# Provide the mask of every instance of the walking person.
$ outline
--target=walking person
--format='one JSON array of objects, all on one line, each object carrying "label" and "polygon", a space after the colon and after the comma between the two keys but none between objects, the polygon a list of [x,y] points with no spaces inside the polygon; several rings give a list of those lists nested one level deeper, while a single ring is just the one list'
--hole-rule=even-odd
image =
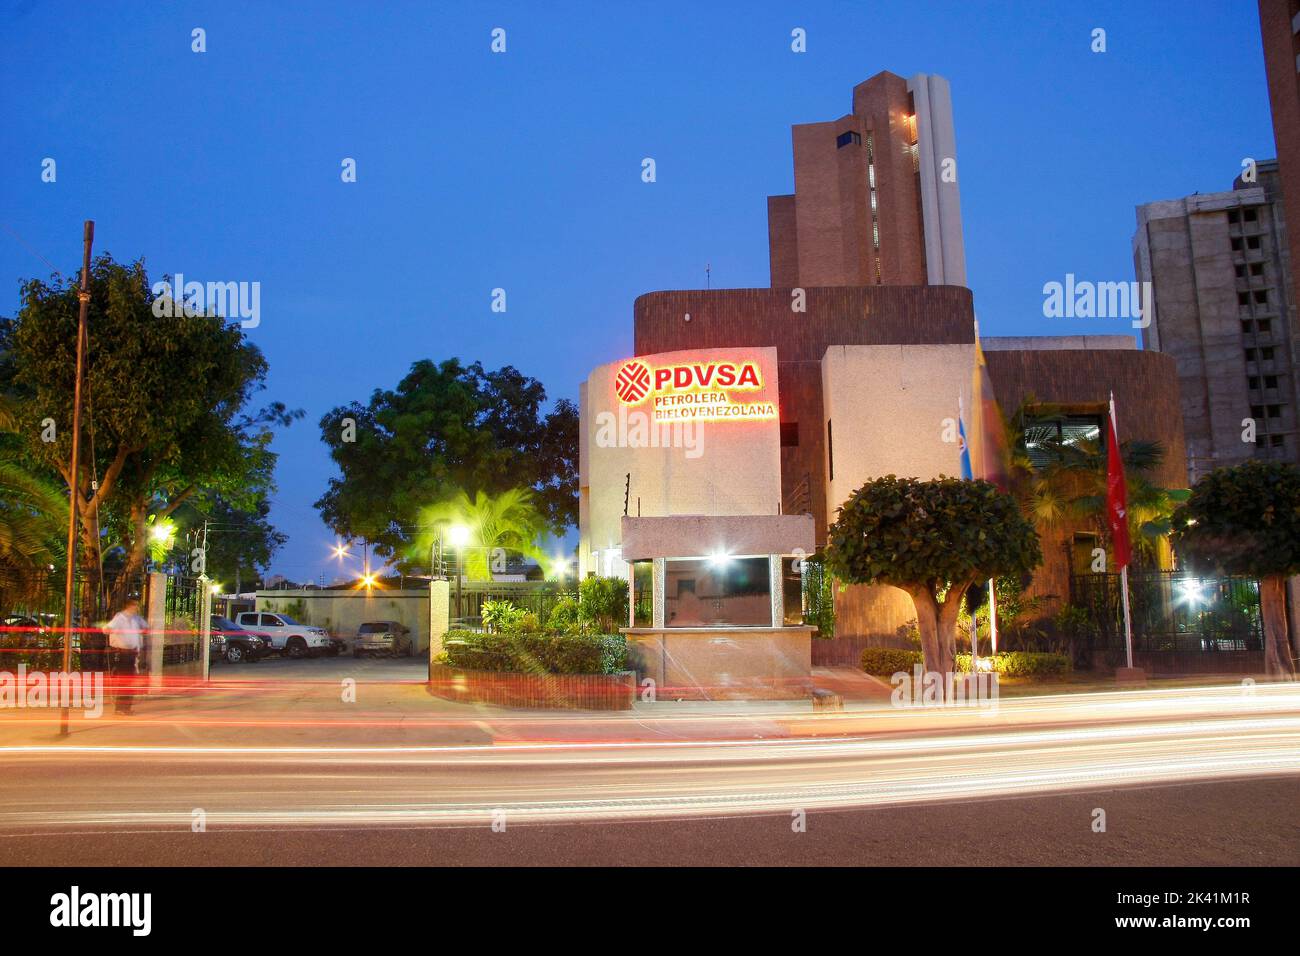
[{"label": "walking person", "polygon": [[135,675],[139,672],[143,656],[143,635],[147,628],[147,621],[139,615],[140,606],[138,600],[130,597],[113,617],[107,626],[111,656],[111,672],[115,678],[116,689],[115,700],[115,712],[124,716],[131,713],[136,687]]}]

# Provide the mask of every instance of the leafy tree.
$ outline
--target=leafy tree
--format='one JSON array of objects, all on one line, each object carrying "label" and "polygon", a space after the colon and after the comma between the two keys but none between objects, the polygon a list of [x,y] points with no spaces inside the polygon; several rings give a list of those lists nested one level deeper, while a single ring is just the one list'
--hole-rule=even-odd
[{"label": "leafy tree", "polygon": [[914,602],[926,670],[943,674],[955,672],[956,624],[963,597],[972,584],[994,577],[1027,574],[1042,561],[1037,532],[1022,515],[1015,499],[988,482],[945,478],[922,480],[890,475],[867,482],[845,501],[828,533],[825,561],[830,571],[845,584],[890,584],[907,592]]},{"label": "leafy tree", "polygon": [[1300,471],[1293,465],[1274,462],[1250,461],[1241,465],[1213,470],[1196,483],[1188,500],[1174,513],[1173,538],[1176,551],[1188,564],[1220,574],[1247,575],[1259,579],[1261,609],[1265,634],[1265,662],[1267,675],[1295,679],[1295,657],[1289,647],[1287,636],[1285,585],[1288,576],[1300,573]]},{"label": "leafy tree", "polygon": [[480,492],[493,497],[517,488],[531,489],[534,505],[557,536],[577,520],[577,410],[571,402],[560,399],[546,415],[541,410],[547,398],[542,384],[509,366],[490,372],[477,362],[464,367],[457,358],[440,362],[418,360],[394,390],[376,390],[366,405],[356,402],[330,410],[320,421],[322,437],[341,473],[315,504],[327,525],[345,539],[363,538],[373,543],[376,553],[412,570],[427,566],[428,552],[421,537],[422,511],[463,492],[472,500]]},{"label": "leafy tree", "polygon": [[[181,314],[171,318],[154,317],[151,286],[142,261],[122,265],[102,254],[91,268],[82,469],[78,479],[80,539],[92,569],[104,546],[121,548],[122,583],[145,566],[150,522],[170,518],[183,503],[217,494],[238,508],[253,508],[269,494],[275,456],[269,449],[272,426],[286,424],[299,415],[277,403],[251,414],[244,410],[255,392],[263,388],[267,366],[260,350],[246,339],[238,323],[213,315]],[[69,467],[78,303],[77,284],[57,276],[49,283],[33,279],[22,286],[22,306],[14,318],[0,321],[0,348],[8,359],[0,369],[0,388],[16,399],[26,454],[70,483]],[[56,441],[42,441],[43,420],[55,421]]]},{"label": "leafy tree", "polygon": [[23,454],[16,408],[10,399],[0,395],[0,590],[19,595],[30,595],[47,579],[49,566],[61,562],[66,543],[68,514],[66,494],[61,492],[51,474],[35,467]]},{"label": "leafy tree", "polygon": [[177,514],[178,522],[193,530],[192,535],[200,535],[206,519],[208,523],[207,548],[205,570],[210,579],[238,592],[264,575],[274,555],[287,540],[287,536],[275,529],[268,519],[270,504],[265,500],[257,501],[250,510],[236,508],[220,496],[213,496],[211,500],[183,507]]},{"label": "leafy tree", "polygon": [[[493,497],[478,491],[472,500],[462,491],[449,500],[424,509],[420,516],[420,525],[423,530],[416,538],[420,553],[428,555],[437,535],[450,526],[463,525],[469,530],[469,541],[461,548],[466,575],[470,580],[481,581],[491,580],[493,552],[534,553],[534,543],[544,528],[546,522],[534,505],[531,490],[523,488],[513,488]],[[444,547],[450,547],[444,536]]]}]

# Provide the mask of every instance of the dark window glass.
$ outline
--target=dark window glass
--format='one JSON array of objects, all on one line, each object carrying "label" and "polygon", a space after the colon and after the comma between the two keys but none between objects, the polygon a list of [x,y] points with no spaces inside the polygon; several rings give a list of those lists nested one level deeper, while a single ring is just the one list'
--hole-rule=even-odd
[{"label": "dark window glass", "polygon": [[846,131],[838,136],[836,140],[837,148],[842,148],[849,145],[861,143],[861,137],[859,133],[855,131]]},{"label": "dark window glass", "polygon": [[1240,238],[1232,238],[1230,242],[1232,250],[1236,251],[1240,251],[1242,248],[1242,242]]},{"label": "dark window glass", "polygon": [[1246,277],[1247,273],[1246,266],[1242,264],[1237,264],[1234,268],[1235,275],[1239,278]]},{"label": "dark window glass", "polygon": [[1244,306],[1249,304],[1249,294],[1246,292],[1238,292],[1238,304]]},{"label": "dark window glass", "polygon": [[1271,347],[1266,347],[1259,350],[1261,359],[1265,361],[1271,361],[1274,356],[1274,349]]},{"label": "dark window glass", "polygon": [[1250,376],[1248,379],[1248,388],[1253,389],[1258,389],[1260,386],[1260,380],[1258,376]]},{"label": "dark window glass", "polygon": [[832,430],[832,422],[828,418],[827,427],[828,470],[829,480],[834,481],[833,441]]},{"label": "dark window glass", "polygon": [[1228,222],[1234,224],[1238,223],[1240,220],[1240,215],[1239,210],[1230,210],[1227,215]]},{"label": "dark window glass", "polygon": [[[803,559],[782,558],[783,624],[788,627],[803,625],[803,595],[804,591],[802,577]],[[799,559],[799,571],[795,567],[795,561]]]},{"label": "dark window glass", "polygon": [[1065,415],[1051,418],[1030,418],[1025,424],[1025,443],[1029,458],[1034,467],[1041,468],[1059,457],[1061,446],[1074,444],[1085,441],[1094,443],[1104,451],[1103,431],[1101,427],[1102,417],[1095,415]]},{"label": "dark window glass", "polygon": [[1255,250],[1260,249],[1260,240],[1258,236],[1251,236],[1247,238],[1246,244],[1248,249]]},{"label": "dark window glass", "polygon": [[1241,323],[1241,329],[1242,333],[1247,335],[1251,334],[1253,330],[1253,326],[1251,320],[1243,320]]},{"label": "dark window glass", "polygon": [[665,626],[676,628],[734,626],[771,626],[772,621],[769,565],[767,557],[751,557],[741,558],[721,557],[697,559],[671,559],[666,562],[665,601]]},{"label": "dark window glass", "polygon": [[1253,222],[1257,221],[1257,211],[1254,209],[1248,209],[1244,211],[1244,220],[1247,222]]},{"label": "dark window glass", "polygon": [[1263,263],[1253,263],[1249,266],[1251,275],[1256,276],[1262,276],[1264,270]]},{"label": "dark window glass", "polygon": [[1271,331],[1271,320],[1265,319],[1257,321],[1257,330],[1262,333],[1267,333]]},{"label": "dark window glass", "polygon": [[1254,294],[1255,302],[1259,304],[1267,304],[1267,290],[1257,290]]},{"label": "dark window glass", "polygon": [[1269,375],[1264,377],[1264,384],[1266,388],[1272,389],[1278,387],[1278,379],[1276,375]]},{"label": "dark window glass", "polygon": [[632,617],[632,627],[653,627],[653,561],[633,561],[632,570],[633,596]]}]

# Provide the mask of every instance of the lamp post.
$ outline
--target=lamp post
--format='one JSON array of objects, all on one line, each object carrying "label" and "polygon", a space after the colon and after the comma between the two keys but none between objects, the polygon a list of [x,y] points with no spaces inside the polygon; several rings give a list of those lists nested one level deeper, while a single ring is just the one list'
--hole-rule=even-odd
[{"label": "lamp post", "polygon": [[455,524],[448,529],[448,538],[456,549],[457,561],[457,587],[456,596],[457,620],[463,619],[462,591],[463,573],[463,552],[465,544],[469,541],[470,531],[465,525]]}]

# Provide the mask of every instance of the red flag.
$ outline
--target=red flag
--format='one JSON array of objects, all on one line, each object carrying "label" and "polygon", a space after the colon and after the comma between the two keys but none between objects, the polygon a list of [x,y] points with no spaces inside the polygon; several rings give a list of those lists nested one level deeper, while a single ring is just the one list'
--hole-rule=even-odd
[{"label": "red flag", "polygon": [[1126,483],[1115,422],[1115,410],[1112,396],[1110,408],[1107,459],[1107,498],[1106,505],[1107,519],[1112,538],[1113,565],[1121,570],[1128,566],[1131,560],[1131,546],[1127,513]]}]

